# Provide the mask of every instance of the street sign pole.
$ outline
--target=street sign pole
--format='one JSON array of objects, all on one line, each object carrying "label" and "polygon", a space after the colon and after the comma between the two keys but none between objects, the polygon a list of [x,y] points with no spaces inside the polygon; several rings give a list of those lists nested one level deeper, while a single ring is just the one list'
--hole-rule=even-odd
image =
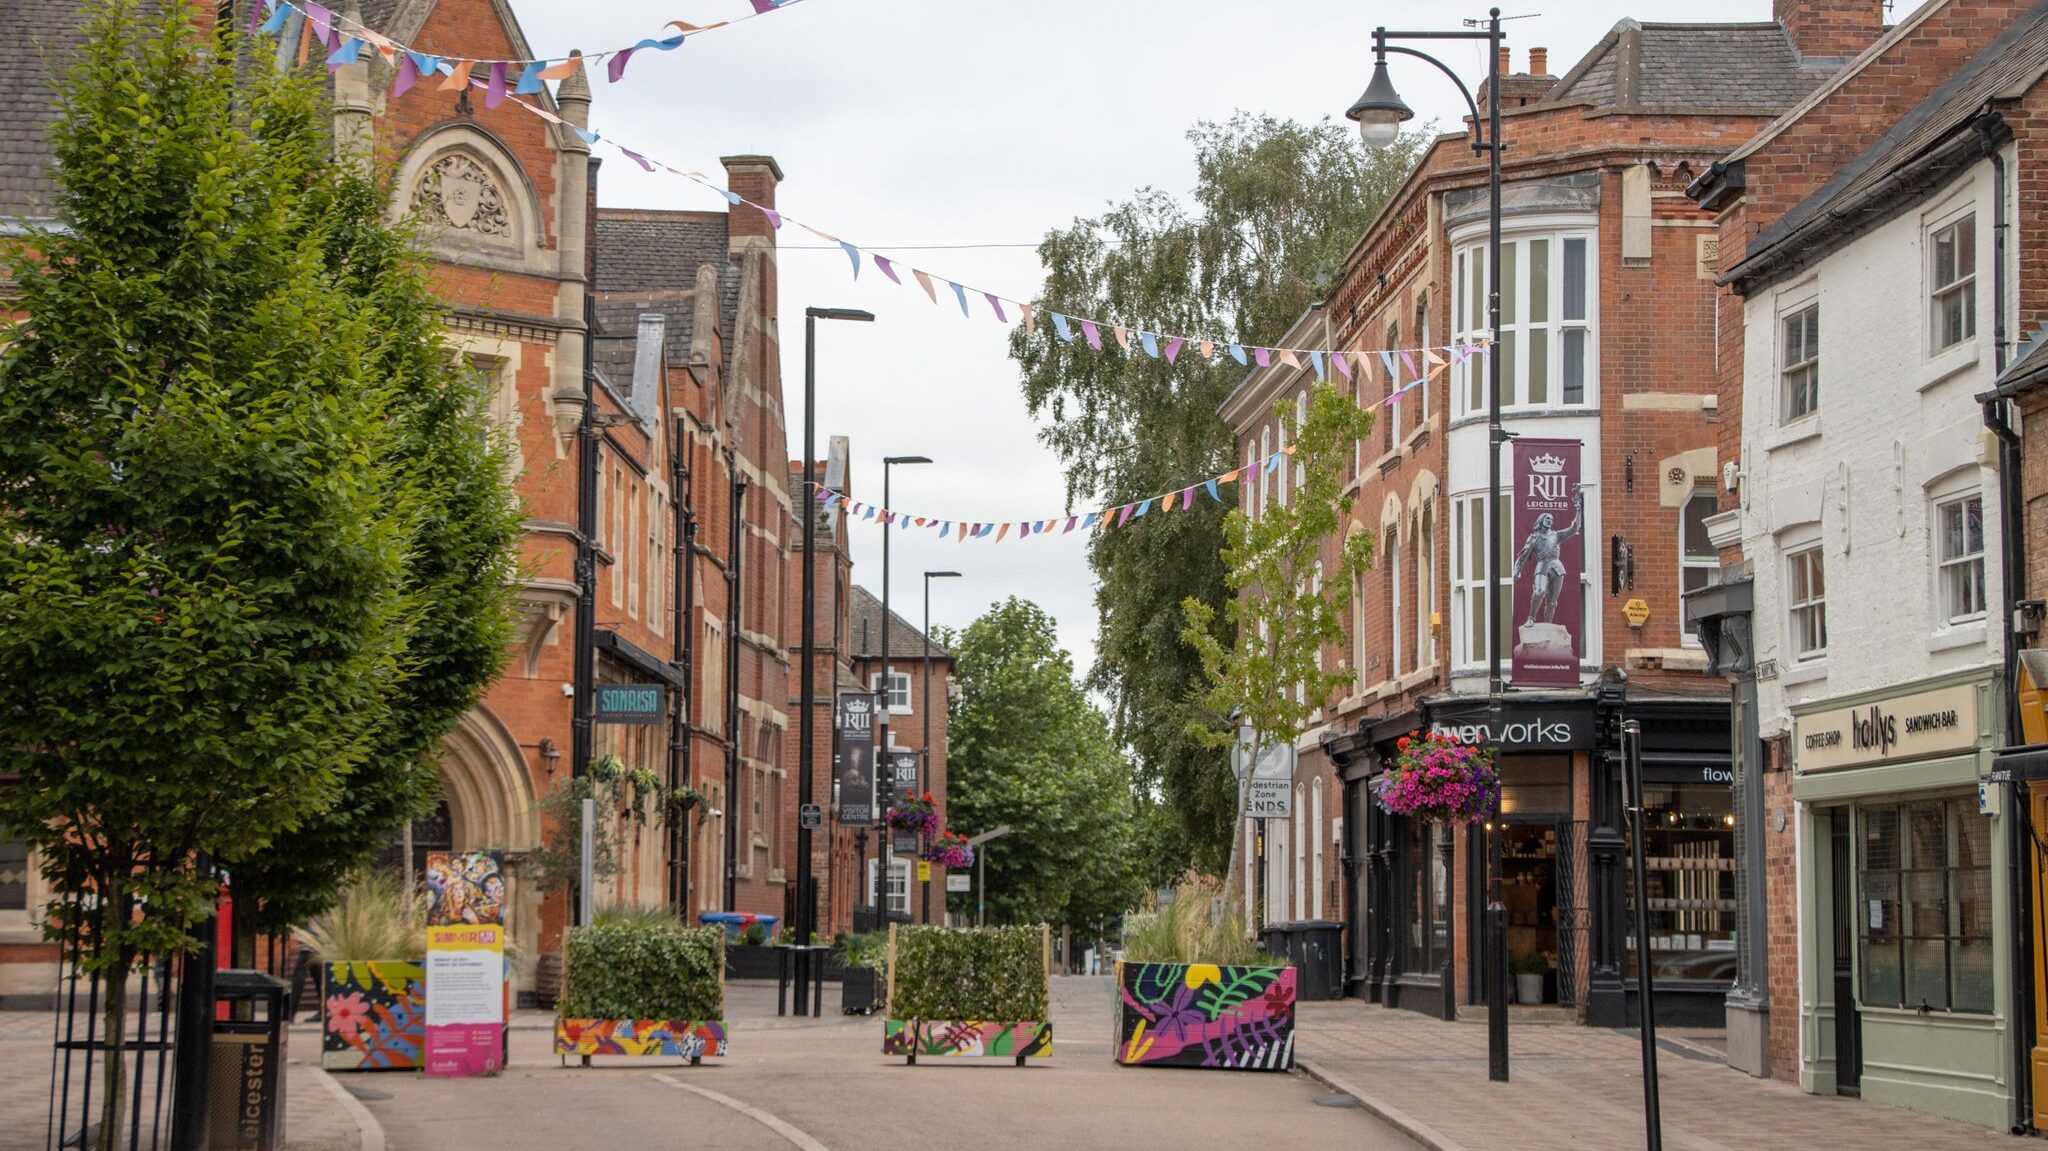
[{"label": "street sign pole", "polygon": [[976,927],[985,926],[986,900],[986,844],[1011,833],[1012,829],[1009,825],[1001,825],[991,830],[969,838],[968,846],[976,851],[977,880],[976,884],[977,904]]}]

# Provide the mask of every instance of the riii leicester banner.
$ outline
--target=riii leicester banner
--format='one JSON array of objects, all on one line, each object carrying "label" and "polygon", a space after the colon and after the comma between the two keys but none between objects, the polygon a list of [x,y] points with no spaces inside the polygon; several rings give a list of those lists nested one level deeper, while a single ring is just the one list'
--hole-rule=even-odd
[{"label": "riii leicester banner", "polygon": [[877,822],[875,787],[875,695],[867,692],[840,692],[838,712],[838,752],[835,768],[840,823],[852,826],[868,826]]},{"label": "riii leicester banner", "polygon": [[1514,622],[1511,680],[1523,686],[1578,686],[1580,682],[1580,648],[1584,630],[1581,590],[1584,567],[1584,503],[1580,481],[1581,441],[1517,439],[1512,444],[1512,618]]}]

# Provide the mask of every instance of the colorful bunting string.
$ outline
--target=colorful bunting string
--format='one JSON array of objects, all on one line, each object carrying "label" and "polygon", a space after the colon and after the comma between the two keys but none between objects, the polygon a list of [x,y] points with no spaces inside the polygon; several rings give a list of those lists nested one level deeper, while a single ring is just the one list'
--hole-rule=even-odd
[{"label": "colorful bunting string", "polygon": [[[439,89],[483,88],[487,109],[509,102],[553,124],[570,129],[592,147],[602,142],[650,173],[658,170],[696,182],[734,205],[760,210],[775,230],[792,224],[844,250],[856,279],[866,257],[893,284],[902,285],[900,270],[907,270],[934,305],[940,300],[934,282],[944,282],[965,318],[975,315],[969,296],[980,296],[999,323],[1010,324],[1012,308],[1030,333],[1036,335],[1040,309],[1031,303],[971,286],[882,255],[744,197],[701,173],[674,167],[568,121],[540,104],[518,97],[542,92],[544,80],[567,78],[585,62],[575,55],[561,60],[497,61],[428,55],[404,47],[358,24],[361,35],[350,41],[336,27],[341,18],[313,0],[267,0],[272,6],[261,31],[279,35],[291,10],[307,16],[300,38],[300,59],[305,60],[310,39],[327,46],[330,69],[358,60],[362,40],[399,65],[393,95],[402,96],[428,75],[446,76]],[[1226,357],[1245,367],[1269,368],[1275,361],[1296,368],[1311,366],[1318,379],[1329,379],[1331,371],[1348,381],[1370,374],[1370,361],[1379,359],[1393,381],[1404,377],[1394,368],[1396,357],[1411,369],[1412,378],[1387,397],[1389,404],[1436,373],[1416,371],[1417,357],[1438,369],[1488,351],[1490,339],[1472,339],[1428,347],[1353,349],[1264,347],[1216,338],[1153,331],[1044,309],[1058,340],[1072,344],[1076,326],[1092,350],[1104,351],[1103,329],[1108,329],[1124,354],[1142,353],[1175,365],[1190,345],[1205,362],[1217,363]],[[667,50],[682,43],[680,34],[671,43],[650,41],[588,58],[611,56],[614,79],[625,54],[650,45]],[[752,0],[758,16],[802,0]],[[511,79],[514,64],[521,68],[515,85]],[[484,64],[484,77],[472,74]]]},{"label": "colorful bunting string", "polygon": [[517,75],[516,93],[539,93],[541,81],[566,79],[580,67],[593,62],[604,62],[609,81],[619,83],[632,56],[649,51],[670,52],[682,46],[687,37],[742,23],[798,4],[804,0],[749,0],[753,13],[702,25],[676,19],[663,26],[672,35],[644,38],[632,45],[588,53],[573,52],[567,56],[526,59],[478,58],[422,52],[313,0],[266,0],[253,6],[248,30],[277,35],[293,11],[304,16],[311,37],[302,37],[301,63],[304,58],[307,38],[325,48],[325,62],[332,68],[355,62],[366,44],[401,72],[393,92],[401,96],[415,84],[419,75],[445,71],[452,76],[459,67],[465,79],[470,69],[480,69],[495,78],[494,83],[501,88],[506,77]]}]

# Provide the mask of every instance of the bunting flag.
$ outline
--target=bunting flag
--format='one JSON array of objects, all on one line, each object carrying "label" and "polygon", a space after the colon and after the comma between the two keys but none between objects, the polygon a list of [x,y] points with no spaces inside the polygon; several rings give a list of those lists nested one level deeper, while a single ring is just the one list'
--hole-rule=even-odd
[{"label": "bunting flag", "polygon": [[[327,48],[330,68],[356,62],[363,43],[370,46],[396,67],[400,56],[411,56],[419,72],[433,73],[422,61],[434,58],[451,70],[464,64],[515,73],[520,77],[518,92],[539,93],[539,81],[566,79],[587,62],[603,62],[610,83],[621,81],[628,62],[635,54],[651,51],[669,53],[683,46],[687,37],[737,24],[793,6],[803,0],[750,0],[753,12],[702,25],[675,19],[663,27],[673,34],[644,38],[631,45],[589,53],[573,51],[566,55],[520,59],[454,56],[432,57],[312,0],[264,0],[252,9],[249,30],[277,36],[293,12],[305,16],[311,39]],[[413,84],[394,85],[394,95],[403,95]],[[268,19],[259,24],[266,2],[269,6]],[[530,77],[534,87],[526,87]]]}]

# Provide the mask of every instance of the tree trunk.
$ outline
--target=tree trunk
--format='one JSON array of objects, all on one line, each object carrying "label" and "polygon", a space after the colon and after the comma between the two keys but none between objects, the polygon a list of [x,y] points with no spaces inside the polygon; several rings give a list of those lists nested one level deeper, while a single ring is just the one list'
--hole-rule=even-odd
[{"label": "tree trunk", "polygon": [[1226,915],[1235,915],[1246,932],[1256,933],[1256,925],[1250,924],[1249,915],[1243,908],[1244,894],[1241,883],[1243,856],[1245,847],[1244,814],[1247,805],[1253,769],[1256,765],[1256,755],[1248,753],[1244,771],[1237,782],[1236,799],[1232,816],[1232,850],[1223,887],[1224,910]]},{"label": "tree trunk", "polygon": [[102,1098],[100,1129],[95,1144],[98,1151],[117,1151],[124,1118],[125,1079],[121,1045],[126,1023],[126,985],[132,958],[125,944],[104,942],[118,937],[127,926],[129,895],[123,879],[114,879],[103,894],[101,933],[102,946],[111,946],[111,962],[101,975],[105,982],[103,1017],[105,1052],[104,1094]]}]

